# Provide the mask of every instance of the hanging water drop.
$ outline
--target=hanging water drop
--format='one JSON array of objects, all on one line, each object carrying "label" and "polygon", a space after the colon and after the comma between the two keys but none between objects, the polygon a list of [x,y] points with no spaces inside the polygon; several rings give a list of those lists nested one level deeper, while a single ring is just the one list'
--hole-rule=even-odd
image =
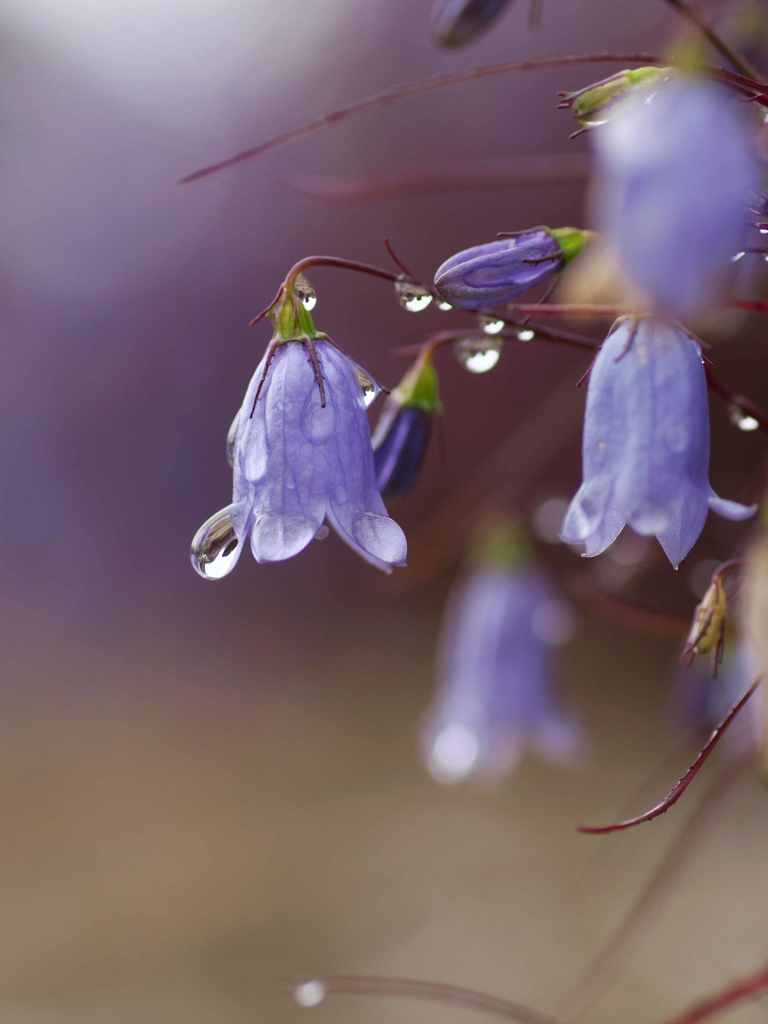
[{"label": "hanging water drop", "polygon": [[729,416],[732,423],[740,430],[746,432],[751,432],[757,430],[760,425],[759,420],[747,412],[738,405],[734,404],[729,408]]},{"label": "hanging water drop", "polygon": [[732,258],[732,262],[736,263],[741,261],[746,255],[746,251],[740,251],[735,254]]},{"label": "hanging water drop", "polygon": [[328,526],[324,522],[317,530],[314,536],[314,541],[322,541],[326,539],[329,535],[330,531]]},{"label": "hanging water drop", "polygon": [[326,986],[322,981],[316,980],[307,981],[295,986],[293,993],[295,1001],[302,1007],[311,1008],[319,1005],[324,1001],[326,994]]},{"label": "hanging water drop", "polygon": [[209,518],[199,529],[192,540],[190,556],[193,567],[198,574],[205,579],[221,579],[233,570],[240,556],[242,545],[235,532],[233,516],[239,506],[234,504],[222,509]]},{"label": "hanging water drop", "polygon": [[294,287],[295,293],[307,311],[311,311],[317,306],[317,295],[314,288],[302,273],[296,280]]},{"label": "hanging water drop", "polygon": [[488,337],[482,338],[470,338],[459,341],[455,347],[455,355],[461,365],[471,373],[480,374],[488,372],[494,368],[498,362],[501,354],[502,343],[501,339],[492,339]]},{"label": "hanging water drop", "polygon": [[363,406],[367,409],[372,405],[381,390],[380,386],[373,380],[359,367],[357,367],[356,374],[361,390]]},{"label": "hanging water drop", "polygon": [[530,328],[521,328],[517,333],[518,340],[521,342],[526,343],[533,341],[535,338],[535,331]]},{"label": "hanging water drop", "polygon": [[480,325],[484,333],[492,336],[501,333],[506,325],[504,320],[492,317],[493,316],[480,316],[479,321]]},{"label": "hanging water drop", "polygon": [[226,443],[226,456],[228,465],[233,469],[234,463],[234,451],[239,421],[240,411],[238,410],[232,421],[227,434]]},{"label": "hanging water drop", "polygon": [[448,302],[444,300],[439,300],[437,303],[437,308],[440,310],[445,312],[453,310],[453,306]]},{"label": "hanging water drop", "polygon": [[398,280],[395,284],[395,289],[400,305],[409,312],[416,313],[423,311],[431,304],[433,297],[431,293],[424,287],[418,284],[408,281]]}]

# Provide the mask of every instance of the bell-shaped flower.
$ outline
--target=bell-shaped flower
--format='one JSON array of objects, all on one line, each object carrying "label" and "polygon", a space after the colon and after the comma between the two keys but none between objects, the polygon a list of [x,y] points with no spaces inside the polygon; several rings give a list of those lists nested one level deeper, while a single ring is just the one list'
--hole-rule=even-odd
[{"label": "bell-shaped flower", "polygon": [[514,300],[533,286],[560,270],[581,251],[591,233],[572,228],[551,229],[547,227],[536,227],[461,251],[442,263],[434,275],[434,287],[446,301],[459,308],[476,310],[504,305]]},{"label": "bell-shaped flower", "polygon": [[387,398],[372,438],[377,485],[380,492],[386,498],[398,496],[411,488],[417,479],[425,457],[431,433],[433,417],[439,409],[438,380],[428,347],[406,373],[400,383]]},{"label": "bell-shaped flower", "polygon": [[192,564],[204,578],[221,578],[233,569],[247,539],[256,562],[278,562],[298,554],[320,533],[326,520],[348,545],[371,564],[386,571],[406,563],[407,543],[401,528],[389,517],[377,488],[365,398],[378,390],[370,375],[327,340],[273,341],[251,380],[227,441],[233,467],[233,503],[206,521],[192,541]]},{"label": "bell-shaped flower", "polygon": [[749,211],[758,196],[761,178],[756,142],[758,120],[748,104],[721,85],[705,79],[675,78],[649,98],[642,90],[622,101],[613,111],[609,123],[592,134],[596,151],[595,221],[612,248],[626,277],[643,293],[655,312],[674,317],[685,317],[714,304],[728,285],[734,256],[743,249]]},{"label": "bell-shaped flower", "polygon": [[462,46],[473,41],[492,26],[508,5],[511,0],[435,0],[430,14],[433,39],[442,46],[452,48]]},{"label": "bell-shaped flower", "polygon": [[627,523],[640,535],[655,536],[675,568],[697,541],[710,509],[728,519],[739,521],[751,516],[756,509],[717,497],[708,479],[710,439],[707,387],[699,345],[681,326],[649,318],[626,318],[617,320],[597,356],[590,372],[583,438],[583,482],[566,515],[560,537],[569,544],[584,545],[587,557],[605,552]]},{"label": "bell-shaped flower", "polygon": [[456,782],[472,776],[495,780],[512,769],[528,747],[551,760],[568,760],[578,749],[581,732],[559,701],[554,682],[554,651],[571,633],[571,613],[542,573],[530,564],[517,536],[509,527],[497,526],[484,540],[480,564],[458,583],[450,597],[442,625],[438,659],[438,689],[426,720],[422,738],[425,763],[433,777],[439,782]]}]

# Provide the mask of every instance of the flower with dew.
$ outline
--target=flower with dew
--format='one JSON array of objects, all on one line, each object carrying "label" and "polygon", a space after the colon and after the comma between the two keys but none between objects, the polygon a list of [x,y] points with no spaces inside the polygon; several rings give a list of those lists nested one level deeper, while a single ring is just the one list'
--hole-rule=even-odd
[{"label": "flower with dew", "polygon": [[399,384],[387,398],[372,438],[377,485],[382,495],[387,498],[398,496],[411,488],[418,478],[428,447],[434,415],[439,411],[438,380],[429,349],[425,348],[414,364],[406,373]]},{"label": "flower with dew", "polygon": [[607,125],[592,134],[595,143],[596,173],[593,202],[597,226],[610,245],[623,273],[642,293],[654,311],[673,317],[685,317],[716,303],[728,285],[734,256],[743,249],[748,225],[748,212],[758,196],[761,178],[756,141],[758,122],[746,103],[724,87],[709,80],[677,77],[655,92],[638,91],[617,104]]},{"label": "flower with dew", "polygon": [[561,706],[553,678],[554,649],[571,635],[571,614],[543,574],[534,566],[528,546],[515,525],[499,522],[481,537],[470,573],[458,583],[450,597],[441,632],[438,662],[438,689],[426,719],[422,739],[425,762],[435,780],[450,783],[474,776],[495,780],[513,768],[528,746],[552,761],[572,758],[580,744],[580,730]]},{"label": "flower with dew", "polygon": [[202,577],[217,580],[233,570],[247,538],[256,562],[282,561],[301,552],[329,523],[339,536],[364,559],[384,571],[406,564],[407,544],[401,528],[389,517],[377,487],[365,398],[379,392],[370,375],[315,330],[309,314],[291,293],[274,316],[278,331],[252,378],[228,436],[228,451],[233,468],[233,502],[206,521],[192,540],[192,564]]},{"label": "flower with dew", "polygon": [[457,308],[476,310],[505,305],[561,269],[580,252],[592,234],[575,228],[559,228],[537,227],[510,234],[497,240],[461,251],[443,262],[434,275],[434,287],[446,301]]},{"label": "flower with dew", "polygon": [[708,475],[710,440],[707,387],[699,345],[681,326],[651,318],[624,317],[615,322],[590,371],[583,437],[583,483],[569,506],[560,537],[569,544],[584,545],[586,556],[596,556],[608,548],[627,524],[640,535],[655,536],[675,568],[698,540],[710,508],[727,519],[739,521],[750,517],[756,509],[717,497],[710,485]]},{"label": "flower with dew", "polygon": [[435,0],[430,15],[433,39],[442,46],[450,48],[459,47],[473,41],[490,28],[509,4],[511,0]]}]

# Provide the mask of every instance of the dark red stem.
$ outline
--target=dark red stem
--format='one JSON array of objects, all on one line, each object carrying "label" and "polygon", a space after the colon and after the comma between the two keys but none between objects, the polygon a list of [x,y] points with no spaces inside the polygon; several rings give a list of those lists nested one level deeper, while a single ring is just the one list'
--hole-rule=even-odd
[{"label": "dark red stem", "polygon": [[715,994],[699,1002],[671,1020],[666,1024],[698,1024],[702,1021],[706,1020],[742,1001],[753,998],[757,995],[768,990],[768,966],[765,966],[754,974],[734,983]]},{"label": "dark red stem", "polygon": [[731,709],[721,723],[715,729],[695,760],[665,798],[642,814],[619,823],[603,826],[579,826],[578,831],[588,834],[605,834],[624,830],[654,819],[667,812],[679,800],[705,763],[733,721],[760,684],[761,680],[758,678],[741,698]]}]

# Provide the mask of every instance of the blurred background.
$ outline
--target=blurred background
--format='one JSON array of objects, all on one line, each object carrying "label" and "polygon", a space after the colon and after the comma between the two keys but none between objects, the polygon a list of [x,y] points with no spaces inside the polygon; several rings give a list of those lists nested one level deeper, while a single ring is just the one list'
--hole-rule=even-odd
[{"label": "blurred background", "polygon": [[[361,178],[438,169],[457,161],[588,155],[588,140],[567,141],[575,125],[555,107],[557,89],[578,88],[614,69],[599,67],[503,76],[417,97],[358,117],[221,175],[181,189],[175,181],[197,167],[400,81],[496,61],[580,51],[662,49],[676,25],[665,4],[545,0],[541,27],[530,29],[526,2],[518,0],[493,32],[462,52],[439,52],[428,37],[429,0],[181,0],[121,2],[6,0],[0,11],[3,221],[0,275],[6,355],[2,378],[3,552],[0,783],[4,826],[0,848],[0,1008],[8,1021],[293,1022],[312,1012],[319,1022],[463,1021],[467,1014],[428,1006],[345,997],[313,1011],[301,1010],[288,997],[292,979],[335,971],[404,974],[472,985],[576,1018],[578,980],[728,760],[721,756],[675,812],[639,830],[602,839],[578,835],[574,825],[641,809],[668,788],[695,749],[695,738],[671,727],[667,709],[681,637],[639,633],[582,599],[575,638],[559,655],[563,692],[589,737],[581,763],[560,769],[528,759],[498,787],[437,787],[420,764],[418,731],[433,689],[434,651],[441,609],[474,517],[488,493],[524,514],[576,490],[586,357],[543,343],[509,348],[494,374],[472,378],[446,353],[440,364],[445,454],[434,444],[419,488],[391,509],[409,536],[412,567],[387,579],[332,537],[284,565],[256,566],[248,556],[223,583],[206,584],[189,567],[188,543],[199,524],[230,499],[223,438],[269,333],[246,326],[297,258],[323,252],[385,264],[384,237],[425,277],[454,251],[519,227],[584,223],[584,180],[329,203],[296,190],[297,174]],[[699,830],[665,895],[609,976],[584,1021],[655,1020],[760,963],[766,954],[766,793],[748,771]],[[394,384],[407,364],[393,350],[449,323],[439,311],[405,314],[383,283],[318,269],[316,322],[385,384]],[[587,569],[573,554],[542,542],[542,560],[568,584],[587,577],[677,616],[688,616],[715,560],[731,556],[750,529],[717,521],[676,576],[650,545],[636,558],[620,547]],[[713,404],[713,485],[725,496],[748,501],[759,491],[764,438],[734,430],[722,406]],[[716,355],[718,375],[733,388],[766,400],[758,324],[746,324]],[[751,1003],[732,1015],[738,1021],[763,1020],[765,1011]]]}]

